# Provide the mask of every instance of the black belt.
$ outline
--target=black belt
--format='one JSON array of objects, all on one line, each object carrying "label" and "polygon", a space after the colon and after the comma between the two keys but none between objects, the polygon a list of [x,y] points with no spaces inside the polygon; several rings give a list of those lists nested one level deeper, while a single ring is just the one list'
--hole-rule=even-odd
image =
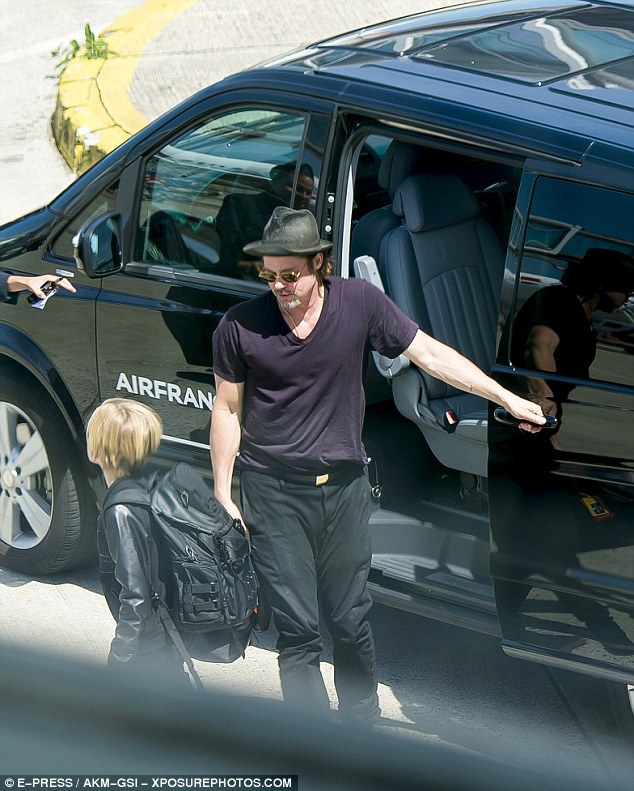
[{"label": "black belt", "polygon": [[365,468],[362,465],[353,463],[345,463],[326,469],[320,472],[308,473],[299,473],[284,471],[269,471],[253,469],[248,469],[249,472],[255,472],[273,477],[288,483],[300,485],[319,487],[327,484],[338,485],[352,480],[360,476]]}]

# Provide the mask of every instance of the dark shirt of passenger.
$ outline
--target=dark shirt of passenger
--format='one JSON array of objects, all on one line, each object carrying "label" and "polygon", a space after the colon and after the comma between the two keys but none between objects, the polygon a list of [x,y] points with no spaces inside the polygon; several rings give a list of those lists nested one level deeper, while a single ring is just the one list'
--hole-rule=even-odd
[{"label": "dark shirt of passenger", "polygon": [[255,194],[228,194],[225,198],[216,219],[216,227],[220,240],[220,261],[215,271],[219,274],[231,277],[239,276],[238,262],[242,260],[250,260],[250,256],[243,252],[243,248],[246,244],[260,239],[266,224],[277,206],[284,205],[283,201],[271,192],[262,192]]},{"label": "dark shirt of passenger", "polygon": [[[519,311],[513,323],[511,354],[512,362],[519,367],[530,368],[525,358],[526,345],[531,331],[535,326],[547,326],[559,336],[559,342],[554,354],[557,374],[577,378],[587,378],[596,353],[596,337],[581,302],[572,289],[562,285],[553,285],[539,290],[530,296]],[[552,380],[547,380],[556,400],[560,400],[567,397],[573,386]]]}]

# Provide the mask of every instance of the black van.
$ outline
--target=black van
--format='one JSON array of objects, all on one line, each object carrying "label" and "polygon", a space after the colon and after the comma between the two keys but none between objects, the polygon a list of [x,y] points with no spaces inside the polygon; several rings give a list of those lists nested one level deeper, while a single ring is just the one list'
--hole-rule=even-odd
[{"label": "black van", "polygon": [[[23,299],[0,306],[0,558],[7,567],[34,574],[57,572],[93,558],[96,471],[85,461],[84,421],[101,399],[123,394],[151,404],[165,421],[161,460],[186,460],[209,472],[208,433],[214,394],[210,338],[227,307],[262,293],[256,263],[242,253],[243,244],[258,238],[274,205],[306,206],[315,212],[323,237],[332,238],[339,275],[372,279],[429,333],[455,347],[520,394],[543,377],[516,348],[516,316],[533,294],[560,284],[592,248],[634,255],[634,8],[628,3],[569,0],[507,0],[425,13],[335,38],[212,85],[154,122],[88,171],[47,207],[0,228],[1,268],[18,272],[72,274],[78,294],[56,296],[38,316]],[[596,351],[585,374],[550,373],[566,394],[557,401],[558,431],[529,440],[479,399],[432,381],[404,360],[386,360],[368,350],[365,435],[374,490],[372,592],[377,601],[501,637],[504,650],[512,655],[610,680],[617,704],[627,712],[634,676],[634,311],[627,292],[620,311],[592,314]]]}]

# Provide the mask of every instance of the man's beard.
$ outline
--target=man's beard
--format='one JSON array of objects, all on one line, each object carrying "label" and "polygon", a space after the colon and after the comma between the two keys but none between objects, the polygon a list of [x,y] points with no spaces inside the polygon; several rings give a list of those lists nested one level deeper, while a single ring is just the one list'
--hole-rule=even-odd
[{"label": "man's beard", "polygon": [[301,304],[301,300],[296,297],[290,302],[285,305],[285,306],[287,310],[291,310],[297,307]]},{"label": "man's beard", "polygon": [[301,304],[301,300],[293,294],[294,295],[287,295],[295,297],[289,302],[284,302],[278,296],[278,303],[280,307],[289,310],[295,309],[297,307]]}]

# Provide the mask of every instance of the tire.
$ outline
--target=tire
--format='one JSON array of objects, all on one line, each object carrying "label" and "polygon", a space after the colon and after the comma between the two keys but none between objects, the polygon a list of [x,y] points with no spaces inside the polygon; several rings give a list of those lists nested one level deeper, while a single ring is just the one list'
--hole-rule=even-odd
[{"label": "tire", "polygon": [[96,558],[95,541],[96,512],[93,498],[76,448],[73,444],[67,426],[52,400],[26,375],[3,369],[0,375],[0,565],[31,575],[55,573],[82,565]]}]

